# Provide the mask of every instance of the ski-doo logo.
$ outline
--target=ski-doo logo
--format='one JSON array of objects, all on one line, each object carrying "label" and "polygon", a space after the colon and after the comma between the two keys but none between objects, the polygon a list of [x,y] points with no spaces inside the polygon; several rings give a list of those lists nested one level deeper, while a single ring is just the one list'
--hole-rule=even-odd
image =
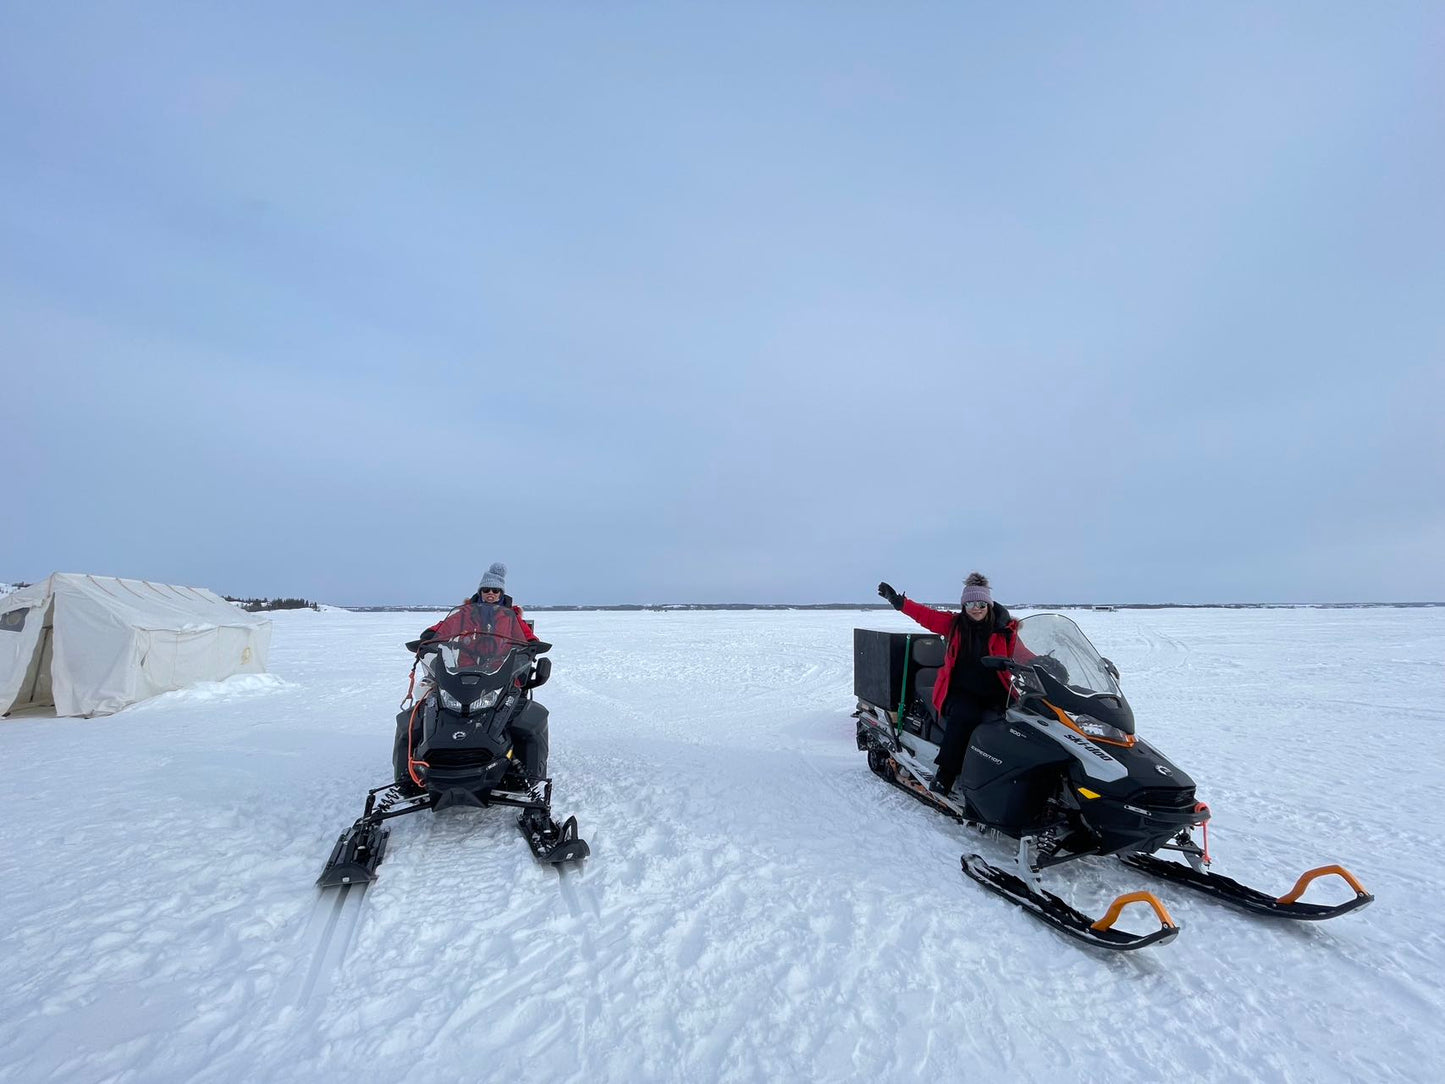
[{"label": "ski-doo logo", "polygon": [[1156,766],[1156,770],[1162,775],[1167,776],[1172,774],[1172,769],[1165,765],[1161,764]]},{"label": "ski-doo logo", "polygon": [[1101,761],[1109,763],[1117,763],[1113,758],[1092,743],[1068,730],[1062,730],[1062,736],[1080,748],[1086,750]]},{"label": "ski-doo logo", "polygon": [[452,738],[459,741],[466,737],[466,732],[462,731],[458,731],[453,733]]}]

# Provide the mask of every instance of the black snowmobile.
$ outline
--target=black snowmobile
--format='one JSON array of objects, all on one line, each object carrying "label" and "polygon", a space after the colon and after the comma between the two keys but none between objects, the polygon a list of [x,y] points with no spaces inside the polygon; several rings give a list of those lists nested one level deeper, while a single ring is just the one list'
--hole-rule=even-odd
[{"label": "black snowmobile", "polygon": [[[987,657],[985,665],[1011,675],[1010,707],[974,729],[958,781],[946,796],[928,789],[945,726],[932,705],[933,687],[946,653],[942,637],[855,629],[856,741],[875,773],[960,823],[1017,842],[1016,873],[1000,870],[975,853],[962,856],[963,873],[1072,937],[1109,949],[1133,949],[1173,939],[1179,928],[1161,902],[1149,891],[1123,894],[1097,920],[1043,889],[1041,870],[1090,855],[1118,855],[1129,867],[1197,890],[1254,913],[1294,919],[1323,920],[1369,904],[1374,898],[1343,868],[1331,865],[1305,872],[1290,892],[1278,898],[1208,871],[1207,806],[1196,799],[1194,781],[1135,733],[1134,719],[1112,663],[1101,656],[1073,621],[1059,614],[1037,614],[1021,619],[1012,657]],[[1357,894],[1335,906],[1299,902],[1310,882],[1328,874],[1339,874]],[[1113,927],[1123,907],[1136,902],[1151,907],[1161,926],[1141,936]],[[1176,851],[1188,864],[1153,857],[1157,851]]]},{"label": "black snowmobile", "polygon": [[393,783],[369,791],[362,817],[341,834],[318,881],[323,889],[373,881],[385,851],[389,831],[382,822],[420,810],[464,806],[506,805],[521,808],[518,825],[539,862],[555,865],[579,861],[590,853],[587,843],[579,838],[575,816],[559,825],[551,816],[551,779],[529,779],[519,759],[513,759],[514,726],[546,709],[532,700],[532,691],[548,681],[552,660],[538,657],[552,646],[542,641],[520,641],[489,632],[463,632],[453,638],[407,643],[416,656],[412,674],[425,662],[424,693],[399,719],[393,753]]}]

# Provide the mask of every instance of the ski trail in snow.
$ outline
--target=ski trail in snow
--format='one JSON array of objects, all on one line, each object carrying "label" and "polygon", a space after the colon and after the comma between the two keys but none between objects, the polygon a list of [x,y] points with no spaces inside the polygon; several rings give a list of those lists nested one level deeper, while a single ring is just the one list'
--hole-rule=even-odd
[{"label": "ski trail in snow", "polygon": [[574,868],[573,863],[564,863],[554,867],[558,880],[559,890],[572,916],[578,918],[589,916],[600,919],[602,915],[601,906],[589,886],[582,881],[582,869]]},{"label": "ski trail in snow", "polygon": [[[359,925],[367,883],[347,885],[325,892],[317,903],[302,939],[297,965],[291,979],[281,988],[283,1004],[304,1009],[324,999],[334,973],[344,960]],[[305,950],[308,946],[312,949],[308,955]]]},{"label": "ski trail in snow", "polygon": [[580,918],[583,913],[583,908],[576,890],[576,886],[568,883],[567,874],[563,864],[553,867],[555,872],[561,896],[570,914],[575,918]]}]

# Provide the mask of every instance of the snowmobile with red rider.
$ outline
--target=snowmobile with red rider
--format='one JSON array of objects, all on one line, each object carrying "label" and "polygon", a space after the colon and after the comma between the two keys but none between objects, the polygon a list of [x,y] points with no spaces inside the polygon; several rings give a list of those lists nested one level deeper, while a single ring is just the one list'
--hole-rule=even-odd
[{"label": "snowmobile with red rider", "polygon": [[542,657],[552,645],[537,639],[510,606],[481,602],[475,596],[407,646],[415,655],[412,671],[413,688],[419,692],[398,716],[393,749],[393,782],[369,791],[362,816],[339,837],[317,883],[322,889],[371,882],[384,855],[389,834],[385,821],[421,810],[502,805],[521,809],[517,824],[539,862],[559,867],[581,861],[591,853],[572,816],[559,825],[551,813],[552,780],[546,776],[547,711],[532,695],[550,677],[552,660]]},{"label": "snowmobile with red rider", "polygon": [[[1130,867],[1254,913],[1289,919],[1324,920],[1367,905],[1374,899],[1349,872],[1334,864],[1309,871],[1282,897],[1262,892],[1211,871],[1207,842],[1208,807],[1196,798],[1194,780],[1136,734],[1134,718],[1113,663],[1101,656],[1071,618],[1051,612],[1021,618],[1010,654],[984,657],[984,665],[1005,675],[1009,685],[1007,705],[973,729],[957,783],[943,794],[930,787],[946,724],[932,703],[933,687],[945,658],[945,640],[939,636],[855,629],[856,737],[872,771],[947,816],[1016,845],[1016,870],[1010,873],[971,853],[961,857],[964,874],[1070,936],[1101,948],[1129,950],[1174,939],[1180,927],[1150,891],[1122,894],[1096,919],[1042,888],[1042,870],[1089,856],[1117,855]],[[1333,873],[1355,891],[1352,898],[1332,906],[1299,900],[1311,881]],[[1122,910],[1132,902],[1150,907],[1161,926],[1141,936],[1114,927]],[[1160,851],[1182,855],[1184,863],[1154,856]]]}]

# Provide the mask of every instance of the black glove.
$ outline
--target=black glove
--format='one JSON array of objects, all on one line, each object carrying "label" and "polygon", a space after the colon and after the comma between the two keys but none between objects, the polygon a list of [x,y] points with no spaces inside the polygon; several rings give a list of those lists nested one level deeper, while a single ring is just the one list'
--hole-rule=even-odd
[{"label": "black glove", "polygon": [[436,637],[436,631],[432,628],[426,628],[420,635],[418,640],[423,643],[431,640]]},{"label": "black glove", "polygon": [[886,582],[881,582],[878,586],[878,594],[885,599],[896,609],[901,610],[902,608],[905,596],[901,593],[896,591],[891,585]]}]

